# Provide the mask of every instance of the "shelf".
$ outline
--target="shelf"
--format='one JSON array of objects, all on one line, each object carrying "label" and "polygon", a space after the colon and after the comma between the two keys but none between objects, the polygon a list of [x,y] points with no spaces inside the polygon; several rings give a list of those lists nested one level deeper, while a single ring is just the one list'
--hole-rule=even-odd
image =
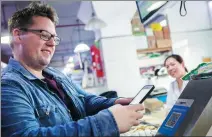
[{"label": "shelf", "polygon": [[138,55],[139,54],[144,53],[146,53],[159,52],[170,51],[173,49],[170,47],[166,47],[168,48],[157,48],[145,49],[141,49],[137,50]]}]

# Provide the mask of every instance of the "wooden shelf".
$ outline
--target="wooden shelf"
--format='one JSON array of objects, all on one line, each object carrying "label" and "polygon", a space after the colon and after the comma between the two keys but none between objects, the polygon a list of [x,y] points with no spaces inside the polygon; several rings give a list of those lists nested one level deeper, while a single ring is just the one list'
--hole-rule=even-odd
[{"label": "wooden shelf", "polygon": [[138,55],[139,54],[146,53],[159,52],[170,51],[173,49],[171,47],[168,47],[164,48],[157,48],[145,49],[141,49],[137,50]]}]

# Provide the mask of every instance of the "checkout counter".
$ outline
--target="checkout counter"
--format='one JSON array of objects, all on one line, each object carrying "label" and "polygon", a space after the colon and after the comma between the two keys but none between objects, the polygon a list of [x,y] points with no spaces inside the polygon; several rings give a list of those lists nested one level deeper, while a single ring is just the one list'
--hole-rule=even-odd
[{"label": "checkout counter", "polygon": [[173,107],[164,121],[159,129],[157,135],[155,136],[206,136],[212,125],[212,117],[211,119],[212,111],[212,79],[205,79],[201,80],[191,80],[186,87]]},{"label": "checkout counter", "polygon": [[128,132],[120,135],[123,136],[207,136],[211,136],[212,124],[212,117],[211,119],[212,113],[212,78],[208,79],[196,80],[191,80],[186,87],[180,96],[176,103],[168,114],[166,114],[166,109],[163,107],[157,110],[150,113],[145,113],[143,118],[141,120],[141,125],[134,127]]}]

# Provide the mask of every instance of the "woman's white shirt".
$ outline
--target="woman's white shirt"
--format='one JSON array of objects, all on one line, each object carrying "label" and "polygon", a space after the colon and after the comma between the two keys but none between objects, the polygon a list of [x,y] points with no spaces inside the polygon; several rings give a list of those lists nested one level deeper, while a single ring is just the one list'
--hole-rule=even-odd
[{"label": "woman's white shirt", "polygon": [[167,99],[166,103],[168,111],[170,111],[170,110],[173,106],[181,94],[184,89],[188,83],[190,81],[183,81],[182,87],[183,88],[179,89],[177,81],[175,81],[177,80],[173,81],[170,85],[167,95]]}]

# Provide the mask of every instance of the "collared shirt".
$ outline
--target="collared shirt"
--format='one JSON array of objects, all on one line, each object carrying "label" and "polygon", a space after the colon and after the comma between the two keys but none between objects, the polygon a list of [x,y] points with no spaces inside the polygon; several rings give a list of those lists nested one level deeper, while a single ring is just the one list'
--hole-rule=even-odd
[{"label": "collared shirt", "polygon": [[176,80],[172,82],[171,82],[167,95],[167,99],[166,103],[168,111],[170,111],[171,107],[172,108],[179,97],[188,83],[190,81],[183,81],[182,87],[183,88],[179,89],[177,81]]},{"label": "collared shirt", "polygon": [[53,137],[72,136],[119,136],[119,132],[114,118],[111,112],[107,108],[113,105],[116,99],[109,99],[102,97],[93,95],[85,92],[79,87],[74,84],[71,79],[58,70],[48,67],[43,71],[43,74],[53,77],[56,81],[70,98],[73,102],[74,106],[78,113],[77,114],[81,119],[77,121],[73,121],[69,110],[61,99],[54,93],[50,91],[46,83],[36,77],[27,70],[17,61],[11,58],[7,67],[2,71],[1,88],[1,126],[2,136],[6,137],[15,136],[49,136]]},{"label": "collared shirt", "polygon": [[46,76],[44,80],[47,84],[48,87],[52,92],[56,93],[56,94],[64,103],[69,110],[71,114],[73,120],[75,120],[75,121],[80,119],[80,114],[79,116],[78,112],[74,106],[73,102],[69,96],[64,92],[61,86],[60,87],[53,78],[50,78]]}]

